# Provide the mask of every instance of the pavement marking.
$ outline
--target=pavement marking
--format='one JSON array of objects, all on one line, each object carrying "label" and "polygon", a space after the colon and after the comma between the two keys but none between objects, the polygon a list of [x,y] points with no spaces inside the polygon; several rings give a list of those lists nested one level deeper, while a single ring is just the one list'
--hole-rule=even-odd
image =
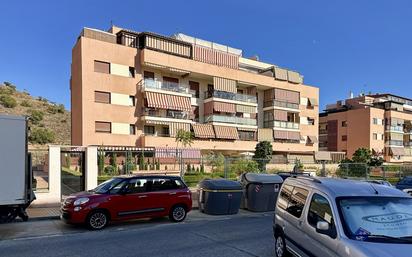
[{"label": "pavement marking", "polygon": [[[51,235],[44,235],[38,236],[24,237],[11,239],[9,240],[16,241],[31,240],[36,239],[49,238],[60,237],[66,234],[53,234]],[[7,240],[6,238],[5,242]]]}]

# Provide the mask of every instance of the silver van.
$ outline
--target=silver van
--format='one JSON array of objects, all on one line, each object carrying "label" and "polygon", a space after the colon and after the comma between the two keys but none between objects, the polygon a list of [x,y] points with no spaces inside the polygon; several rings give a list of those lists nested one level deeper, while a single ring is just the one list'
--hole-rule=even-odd
[{"label": "silver van", "polygon": [[412,197],[397,189],[381,185],[364,182],[342,179],[302,177],[289,177],[283,184],[277,200],[273,222],[273,228],[275,240],[275,253],[277,257],[289,256],[291,252],[294,256],[342,257],[412,257]]}]

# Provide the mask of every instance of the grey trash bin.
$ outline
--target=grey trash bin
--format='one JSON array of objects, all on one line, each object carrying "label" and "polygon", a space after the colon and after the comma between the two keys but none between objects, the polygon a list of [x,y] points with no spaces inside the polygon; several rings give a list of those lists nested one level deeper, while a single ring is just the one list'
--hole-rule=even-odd
[{"label": "grey trash bin", "polygon": [[209,179],[199,182],[199,210],[207,214],[220,215],[231,214],[235,214],[239,211],[242,194],[242,188],[239,182],[222,179],[217,179],[215,180]]},{"label": "grey trash bin", "polygon": [[257,212],[274,211],[277,198],[279,192],[282,184],[283,180],[279,175],[273,174],[266,174],[246,173],[241,176],[241,182],[243,189],[242,208]]}]

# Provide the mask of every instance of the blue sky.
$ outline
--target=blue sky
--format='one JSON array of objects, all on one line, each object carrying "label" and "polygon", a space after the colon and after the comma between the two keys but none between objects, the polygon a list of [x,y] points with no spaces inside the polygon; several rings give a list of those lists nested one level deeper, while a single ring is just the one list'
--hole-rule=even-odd
[{"label": "blue sky", "polygon": [[412,97],[411,87],[412,55],[412,1],[404,0],[391,1],[373,0],[350,0],[342,1],[334,0],[242,1],[159,1],[105,1],[101,0],[87,1],[45,1],[6,1],[1,4],[0,25],[0,81],[9,81],[14,83],[21,89],[26,89],[36,96],[42,96],[70,107],[69,79],[70,75],[71,50],[83,26],[108,30],[111,21],[118,26],[140,31],[150,31],[168,35],[181,32],[201,38],[243,49],[244,56],[258,55],[261,60],[298,71],[304,75],[305,84],[313,85],[320,88],[320,100],[321,106],[346,97],[351,89],[354,93],[367,92],[387,92]]}]

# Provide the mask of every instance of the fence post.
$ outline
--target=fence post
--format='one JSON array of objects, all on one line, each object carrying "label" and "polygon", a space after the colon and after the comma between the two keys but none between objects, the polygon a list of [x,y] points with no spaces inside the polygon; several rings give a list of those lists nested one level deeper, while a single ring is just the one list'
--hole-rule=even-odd
[{"label": "fence post", "polygon": [[228,171],[227,158],[229,157],[224,157],[224,178],[226,179],[228,178],[227,174],[228,176]]},{"label": "fence post", "polygon": [[322,177],[326,177],[326,172],[325,161],[324,160],[320,161],[322,162],[322,166],[321,175]]},{"label": "fence post", "polygon": [[98,150],[97,146],[88,146],[89,147],[86,147],[85,163],[86,161],[85,178],[85,188],[86,190],[90,190],[96,187],[97,187],[98,181],[98,157],[97,159],[98,154]]},{"label": "fence post", "polygon": [[61,196],[61,150],[60,146],[56,146],[50,145],[49,148],[49,158],[48,162],[49,166],[49,190],[50,194],[54,200],[60,202]]},{"label": "fence post", "polygon": [[365,165],[365,177],[367,181],[369,178],[369,166],[367,164],[363,164]]}]

